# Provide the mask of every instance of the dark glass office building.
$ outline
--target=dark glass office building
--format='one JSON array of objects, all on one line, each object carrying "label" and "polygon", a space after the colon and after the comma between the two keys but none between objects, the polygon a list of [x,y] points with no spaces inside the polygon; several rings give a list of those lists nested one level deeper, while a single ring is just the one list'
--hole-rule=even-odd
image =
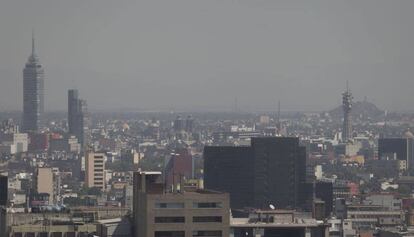
[{"label": "dark glass office building", "polygon": [[254,197],[253,193],[254,185],[254,162],[253,153],[251,147],[237,147],[225,146],[217,147],[219,146],[212,147],[206,146],[204,149],[204,184],[205,188],[220,191],[227,192],[230,194],[231,206],[233,208],[254,207]]},{"label": "dark glass office building", "polygon": [[414,167],[414,140],[411,138],[382,138],[378,140],[378,158],[381,160],[397,160],[406,161],[407,170],[408,169],[412,170]]},{"label": "dark glass office building", "polygon": [[78,140],[78,141],[82,146],[86,145],[87,141],[88,122],[86,114],[87,114],[87,106],[86,101],[79,98],[79,94],[78,90],[73,89],[68,91],[68,122],[69,134],[75,136]]},{"label": "dark glass office building", "polygon": [[299,206],[299,191],[301,184],[305,183],[306,171],[306,152],[304,147],[299,146],[299,139],[286,137],[259,137],[251,139],[251,146],[241,147],[205,147],[204,152],[205,165],[204,170],[205,175],[204,180],[205,188],[215,190],[222,191],[230,193],[231,207],[234,209],[240,209],[245,207],[266,208],[271,204],[278,208],[293,208]]},{"label": "dark glass office building", "polygon": [[5,206],[7,205],[8,195],[8,178],[9,177],[0,175],[0,206]]},{"label": "dark glass office building", "polygon": [[395,160],[393,159],[402,160],[406,160],[407,156],[407,139],[401,138],[382,138],[378,140],[378,155],[379,159],[388,160]]}]

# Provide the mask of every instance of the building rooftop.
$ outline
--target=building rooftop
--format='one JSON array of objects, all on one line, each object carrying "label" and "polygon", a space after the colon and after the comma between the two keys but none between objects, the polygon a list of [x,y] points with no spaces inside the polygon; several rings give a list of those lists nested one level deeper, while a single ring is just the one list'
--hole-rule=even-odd
[{"label": "building rooftop", "polygon": [[141,175],[160,175],[163,173],[159,171],[139,171],[137,172]]},{"label": "building rooftop", "polygon": [[261,227],[277,228],[294,227],[302,228],[309,227],[315,227],[321,225],[323,225],[323,221],[318,221],[315,219],[309,219],[295,218],[293,222],[251,222],[250,218],[232,218],[230,221],[230,226],[233,227],[256,227],[254,228]]}]

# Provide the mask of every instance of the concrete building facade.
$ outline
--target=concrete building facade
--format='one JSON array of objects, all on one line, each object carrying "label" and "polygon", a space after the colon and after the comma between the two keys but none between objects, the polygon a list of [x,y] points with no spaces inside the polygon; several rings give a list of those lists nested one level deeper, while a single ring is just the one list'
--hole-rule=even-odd
[{"label": "concrete building facade", "polygon": [[161,172],[134,172],[134,221],[133,226],[135,227],[134,236],[137,237],[199,237],[205,236],[216,237],[225,237],[229,236],[229,222],[230,218],[229,205],[229,195],[225,193],[203,190],[177,190],[174,192],[165,193]]},{"label": "concrete building facade", "polygon": [[105,173],[105,165],[106,157],[104,153],[102,153],[88,152],[85,157],[85,183],[86,187],[91,188],[96,187],[102,189],[100,190],[105,190],[106,186]]}]

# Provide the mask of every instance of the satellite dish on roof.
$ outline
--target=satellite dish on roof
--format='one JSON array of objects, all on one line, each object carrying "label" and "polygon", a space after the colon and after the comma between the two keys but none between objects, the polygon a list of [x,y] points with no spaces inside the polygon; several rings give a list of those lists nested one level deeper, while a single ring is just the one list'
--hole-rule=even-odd
[{"label": "satellite dish on roof", "polygon": [[269,207],[271,210],[275,210],[275,206],[272,204],[270,204]]}]

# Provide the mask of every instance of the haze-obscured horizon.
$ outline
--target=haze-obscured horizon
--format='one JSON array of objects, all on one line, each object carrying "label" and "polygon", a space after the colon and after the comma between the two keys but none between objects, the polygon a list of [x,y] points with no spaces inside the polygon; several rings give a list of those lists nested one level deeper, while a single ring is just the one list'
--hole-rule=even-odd
[{"label": "haze-obscured horizon", "polygon": [[77,0],[67,1],[38,0],[8,0],[0,2],[0,110],[20,110],[22,106],[22,70],[31,50],[31,30],[35,29],[37,52],[46,71],[45,90],[46,110],[67,110],[67,89],[77,88],[91,109],[111,109],[134,108],[138,109],[233,110],[236,97],[239,108],[252,111],[276,109],[278,99],[284,110],[325,110],[333,108],[340,104],[340,96],[348,80],[356,101],[365,97],[383,109],[394,110],[414,110],[413,95],[414,30],[412,26],[414,1],[365,0],[361,1],[291,1],[230,1],[218,0],[200,1],[188,0],[160,1],[156,0],[142,1]]}]

